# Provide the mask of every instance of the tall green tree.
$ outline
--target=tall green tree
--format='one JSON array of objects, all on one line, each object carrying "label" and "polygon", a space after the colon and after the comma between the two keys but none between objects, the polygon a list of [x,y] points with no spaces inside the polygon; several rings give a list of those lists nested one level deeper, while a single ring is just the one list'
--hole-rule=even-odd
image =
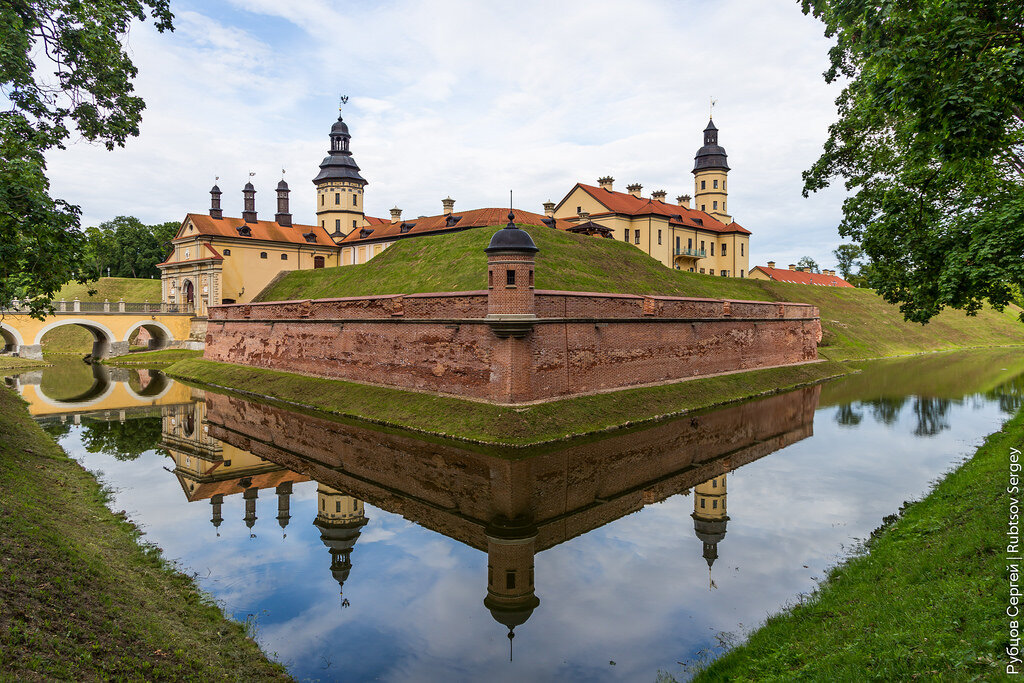
[{"label": "tall green tree", "polygon": [[30,298],[33,316],[41,317],[51,310],[51,297],[67,280],[87,281],[82,266],[85,238],[79,227],[80,208],[50,196],[44,153],[55,148],[62,149],[74,130],[85,139],[103,144],[108,149],[123,146],[128,137],[138,135],[144,102],[133,94],[132,80],[138,72],[125,50],[125,40],[132,20],[146,21],[148,13],[158,31],[173,30],[168,0],[0,0],[0,92],[9,104],[0,113],[0,307],[15,298]]},{"label": "tall green tree", "polygon": [[858,272],[862,264],[861,260],[864,256],[863,248],[856,244],[842,244],[832,252],[837,262],[837,267],[844,279],[849,280],[850,277]]},{"label": "tall green tree", "polygon": [[823,20],[827,35],[835,39],[826,81],[847,83],[837,100],[839,119],[831,128],[820,159],[804,174],[804,195],[823,188],[841,177],[850,193],[844,204],[840,233],[859,243],[870,260],[870,284],[890,302],[898,304],[907,319],[925,323],[946,306],[976,312],[986,300],[999,307],[1011,302],[1015,286],[1024,284],[1024,3],[1016,0],[802,0],[803,10]]},{"label": "tall green tree", "polygon": [[803,256],[798,261],[796,265],[801,268],[805,268],[811,272],[820,272],[820,268],[817,262],[811,256]]}]

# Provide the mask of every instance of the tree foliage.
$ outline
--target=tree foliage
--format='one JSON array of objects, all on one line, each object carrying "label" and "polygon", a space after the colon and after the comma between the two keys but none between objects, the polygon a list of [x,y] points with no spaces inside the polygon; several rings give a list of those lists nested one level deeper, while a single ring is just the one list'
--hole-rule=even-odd
[{"label": "tree foliage", "polygon": [[856,244],[842,244],[832,252],[837,262],[837,267],[842,277],[847,280],[858,271],[863,264],[862,260],[864,256],[863,248]]},{"label": "tree foliage", "polygon": [[1012,300],[1014,288],[1024,281],[1024,3],[1004,0],[802,0],[803,9],[824,21],[827,35],[836,39],[826,81],[846,81],[837,102],[840,119],[832,126],[821,157],[804,175],[804,196],[841,177],[852,194],[845,201],[840,233],[860,244],[870,261],[870,282],[888,302],[897,303],[908,320],[926,322],[946,306],[976,312],[986,300],[1000,308]]},{"label": "tree foliage", "polygon": [[162,262],[170,249],[169,243],[181,225],[176,221],[152,225],[144,225],[137,217],[119,216],[96,227],[89,227],[85,232],[87,241],[82,268],[89,277],[111,276],[141,278],[160,277],[161,273],[155,264]]},{"label": "tree foliage", "polygon": [[803,256],[798,261],[796,265],[801,268],[805,269],[809,272],[815,273],[820,272],[820,268],[816,260],[809,256]]},{"label": "tree foliage", "polygon": [[81,272],[76,279],[86,239],[79,229],[79,208],[50,195],[44,155],[49,149],[62,149],[73,132],[108,149],[124,145],[127,138],[138,134],[144,102],[133,94],[132,80],[138,73],[123,45],[132,20],[146,21],[148,11],[158,31],[173,29],[169,0],[0,0],[0,91],[9,105],[0,115],[0,305],[17,298],[30,299],[33,315],[42,316],[51,308],[51,296],[68,280],[85,281]]}]

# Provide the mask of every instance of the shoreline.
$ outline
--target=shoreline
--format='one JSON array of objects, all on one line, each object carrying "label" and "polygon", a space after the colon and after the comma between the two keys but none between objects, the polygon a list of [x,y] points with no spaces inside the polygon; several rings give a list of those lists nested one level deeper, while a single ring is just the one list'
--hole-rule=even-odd
[{"label": "shoreline", "polygon": [[0,571],[0,671],[14,679],[210,680],[220,678],[255,680],[290,680],[282,666],[269,660],[240,624],[227,618],[218,605],[162,555],[159,548],[142,540],[142,532],[122,513],[113,513],[107,506],[108,494],[95,475],[73,460],[29,414],[25,403],[13,391],[0,386],[0,429],[6,436],[0,443]]}]

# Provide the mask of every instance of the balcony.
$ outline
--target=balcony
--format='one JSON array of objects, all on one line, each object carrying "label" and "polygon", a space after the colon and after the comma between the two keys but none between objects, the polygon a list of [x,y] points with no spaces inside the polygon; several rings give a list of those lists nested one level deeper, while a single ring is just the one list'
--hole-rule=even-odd
[{"label": "balcony", "polygon": [[678,258],[687,258],[700,259],[706,257],[706,250],[686,248],[684,249],[674,249],[674,256]]}]

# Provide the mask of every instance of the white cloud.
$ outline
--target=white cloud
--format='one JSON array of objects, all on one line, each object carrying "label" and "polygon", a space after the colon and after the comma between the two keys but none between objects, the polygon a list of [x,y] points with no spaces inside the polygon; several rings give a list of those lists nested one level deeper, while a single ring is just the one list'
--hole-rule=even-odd
[{"label": "white cloud", "polygon": [[808,253],[826,265],[836,244],[841,190],[802,200],[800,172],[814,162],[833,116],[836,91],[822,82],[828,46],[819,23],[801,14],[795,2],[778,5],[735,0],[715,4],[641,0],[625,5],[608,1],[487,3],[398,0],[379,4],[239,0],[229,3],[179,2],[175,33],[158,34],[149,27],[135,27],[130,44],[140,72],[136,88],[148,101],[141,136],[114,153],[82,144],[49,157],[55,193],[83,206],[85,224],[94,224],[123,213],[154,222],[180,218],[187,211],[205,211],[214,176],[220,176],[227,212],[237,215],[247,174],[254,171],[260,212],[272,213],[272,188],[285,167],[297,221],[313,221],[313,177],[324,154],[339,92],[353,96],[344,114],[353,132],[353,152],[368,181],[367,209],[379,217],[396,203],[412,216],[440,212],[440,199],[451,194],[460,209],[504,205],[512,188],[519,207],[539,211],[541,202],[560,199],[573,183],[612,173],[619,187],[634,181],[675,194],[692,193],[692,161],[707,119],[708,96],[717,96],[716,120],[732,166],[730,204],[736,220],[753,231],[753,261],[791,262]]}]

